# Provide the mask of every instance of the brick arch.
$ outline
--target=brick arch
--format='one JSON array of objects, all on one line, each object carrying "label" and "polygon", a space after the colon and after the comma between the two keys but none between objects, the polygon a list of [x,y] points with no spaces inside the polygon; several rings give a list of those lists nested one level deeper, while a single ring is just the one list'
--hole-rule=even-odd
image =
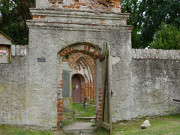
[{"label": "brick arch", "polygon": [[100,57],[101,55],[101,48],[100,48],[96,45],[86,42],[82,42],[80,43],[75,43],[68,46],[64,48],[60,51],[59,51],[58,55],[59,53],[59,57],[61,57],[61,58],[71,53],[75,53],[79,52],[89,55],[93,58],[96,59]]},{"label": "brick arch", "polygon": [[[83,101],[85,97],[90,100],[88,101],[90,102],[94,102],[95,100],[95,60],[99,58],[101,55],[101,48],[100,48],[96,45],[94,45],[90,43],[84,42],[80,42],[82,43],[78,43],[72,44],[64,48],[60,51],[58,53],[58,69],[60,74],[58,75],[61,77],[58,77],[59,82],[58,87],[58,94],[59,92],[58,99],[58,106],[57,110],[58,116],[58,127],[61,127],[62,123],[62,109],[64,100],[62,96],[61,97],[62,93],[63,89],[62,90],[63,83],[64,83],[62,79],[63,77],[63,70],[66,70],[67,67],[73,69],[71,72],[71,78],[73,74],[83,73],[83,76],[86,81],[82,83],[82,88],[81,95],[83,95],[81,99],[81,103]],[[74,69],[75,67],[73,66],[76,66],[76,69]]]}]

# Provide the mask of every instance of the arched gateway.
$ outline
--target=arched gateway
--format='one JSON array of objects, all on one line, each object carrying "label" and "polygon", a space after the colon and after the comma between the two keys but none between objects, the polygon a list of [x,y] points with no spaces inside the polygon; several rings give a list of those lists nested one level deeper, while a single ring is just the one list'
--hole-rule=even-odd
[{"label": "arched gateway", "polygon": [[[126,20],[129,15],[121,13],[120,2],[119,0],[114,0],[109,3],[89,0],[87,1],[84,0],[75,2],[70,0],[70,4],[64,0],[60,2],[56,1],[41,0],[41,4],[37,0],[37,7],[31,10],[34,19],[27,21],[30,31],[30,49],[31,55],[29,59],[34,59],[34,56],[45,58],[47,57],[48,65],[46,65],[44,69],[48,68],[47,75],[51,74],[50,78],[57,79],[57,88],[55,91],[54,83],[55,81],[50,80],[48,84],[51,84],[52,91],[57,92],[57,127],[62,126],[63,116],[63,108],[71,109],[73,100],[72,85],[72,78],[74,74],[80,74],[84,77],[85,81],[81,83],[80,102],[87,98],[89,102],[96,102],[96,120],[100,122],[101,120],[101,125],[104,125],[110,131],[111,116],[111,110],[105,108],[110,108],[111,102],[115,102],[113,109],[114,109],[113,117],[114,121],[120,116],[116,113],[119,108],[115,106],[117,102],[115,98],[111,101],[109,96],[116,93],[113,90],[121,89],[130,90],[130,81],[125,79],[119,80],[118,74],[121,74],[121,77],[131,77],[130,68],[127,63],[131,62],[130,48],[131,50],[130,33],[131,31],[127,25]],[[112,67],[111,63],[106,63],[107,60],[110,59],[108,51],[102,46],[108,45],[112,51],[113,64],[120,63],[119,57],[122,57],[121,66],[116,67],[111,73]],[[56,59],[58,54],[57,67],[54,60]],[[57,69],[52,71],[52,70],[55,66]],[[34,72],[30,73],[36,76]],[[51,108],[55,108],[53,104]],[[44,86],[48,85],[45,82]],[[50,122],[52,124],[55,120]],[[46,10],[42,10],[43,7]]]},{"label": "arched gateway", "polygon": [[[82,43],[78,43],[72,44],[68,46],[61,50],[58,54],[58,70],[60,73],[59,80],[59,84],[58,90],[59,94],[58,101],[61,101],[58,110],[58,114],[63,115],[63,108],[66,109],[71,109],[72,107],[72,103],[82,103],[86,98],[88,103],[89,102],[95,103],[96,101],[97,114],[99,121],[102,114],[99,110],[102,110],[102,91],[100,94],[101,94],[99,99],[99,93],[98,94],[99,88],[101,91],[99,84],[101,83],[95,83],[95,81],[97,77],[96,73],[99,72],[95,70],[100,70],[100,64],[99,59],[101,55],[101,49],[96,45],[90,44],[92,43],[83,42]],[[58,121],[61,123],[61,120]],[[98,104],[101,103],[101,105]]]},{"label": "arched gateway", "polygon": [[[57,129],[62,126],[63,117],[63,108],[72,109],[72,87],[72,76],[79,75],[81,82],[80,100],[87,98],[89,102],[95,102],[96,106],[96,120],[102,126],[111,132],[111,122],[116,122],[120,120],[126,120],[144,116],[161,115],[179,113],[180,106],[173,103],[173,98],[178,98],[179,92],[179,51],[145,50],[131,50],[131,28],[127,25],[126,21],[129,16],[127,13],[121,13],[121,0],[84,0],[36,0],[36,8],[30,9],[33,17],[33,20],[27,20],[27,24],[29,28],[29,46],[12,46],[8,54],[2,53],[0,57],[0,124],[25,125],[49,129]],[[1,64],[3,59],[8,57],[12,52],[11,62],[6,61],[6,64]],[[7,52],[7,48],[0,48],[1,52]]]},{"label": "arched gateway", "polygon": [[[116,121],[120,118],[118,113],[121,107],[116,107],[117,103],[116,101],[121,95],[117,90],[122,90],[128,92],[131,88],[130,82],[131,74],[129,64],[131,61],[131,31],[126,22],[129,15],[121,13],[120,0],[113,0],[109,2],[93,0],[83,0],[79,1],[69,0],[68,2],[65,0],[36,0],[36,8],[30,10],[34,20],[28,20],[27,24],[29,28],[29,51],[30,55],[28,57],[29,63],[29,71],[28,82],[32,83],[34,87],[28,87],[29,96],[26,99],[27,104],[28,110],[36,114],[37,118],[29,116],[31,118],[30,123],[33,124],[39,123],[49,127],[49,125],[53,125],[55,127],[61,127],[63,119],[63,108],[71,109],[73,100],[74,93],[72,91],[74,87],[72,83],[72,79],[74,75],[83,75],[84,81],[80,78],[81,84],[80,97],[78,97],[78,102],[82,102],[86,97],[89,102],[95,102],[96,106],[96,120],[101,121],[101,125],[105,125],[109,131],[110,129],[111,118],[110,115],[113,114],[112,121]],[[47,97],[41,96],[44,99],[34,98],[34,104],[31,103],[32,95],[34,89],[39,93],[43,93]],[[35,103],[41,103],[42,100],[46,102],[46,106]],[[113,107],[113,113],[108,109],[112,103]],[[33,61],[37,59],[44,61],[37,63]],[[46,109],[50,110],[45,113],[41,113]],[[109,49],[111,49],[112,55],[109,55]],[[110,100],[110,95],[116,96]],[[112,63],[106,61],[113,59]],[[103,47],[108,45],[108,49]],[[128,117],[126,114],[122,117]],[[54,99],[56,95],[58,99]],[[116,65],[113,68],[112,64]]]}]

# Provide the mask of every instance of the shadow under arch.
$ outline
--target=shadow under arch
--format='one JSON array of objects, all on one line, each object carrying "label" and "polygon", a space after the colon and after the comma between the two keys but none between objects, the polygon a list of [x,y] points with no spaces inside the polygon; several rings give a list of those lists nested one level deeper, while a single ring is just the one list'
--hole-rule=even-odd
[{"label": "shadow under arch", "polygon": [[86,79],[85,76],[79,73],[73,73],[71,77],[71,80],[74,75],[80,76],[79,77],[79,79],[80,77],[82,82],[86,82],[87,81],[87,77]]}]

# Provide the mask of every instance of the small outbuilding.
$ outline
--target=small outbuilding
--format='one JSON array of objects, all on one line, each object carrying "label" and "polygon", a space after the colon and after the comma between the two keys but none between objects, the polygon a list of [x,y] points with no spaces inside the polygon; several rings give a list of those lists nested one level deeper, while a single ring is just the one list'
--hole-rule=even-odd
[{"label": "small outbuilding", "polygon": [[5,63],[3,64],[10,63],[11,59],[11,54],[10,56],[11,52],[12,39],[8,37],[8,36],[1,32],[0,33],[0,63]]}]

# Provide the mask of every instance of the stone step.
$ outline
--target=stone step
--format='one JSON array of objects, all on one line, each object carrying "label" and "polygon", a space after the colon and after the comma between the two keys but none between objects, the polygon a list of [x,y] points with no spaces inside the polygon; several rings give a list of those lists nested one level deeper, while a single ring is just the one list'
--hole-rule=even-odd
[{"label": "stone step", "polygon": [[86,120],[96,119],[96,117],[75,117],[75,119],[79,119]]},{"label": "stone step", "polygon": [[96,128],[97,127],[92,127],[92,124],[94,123],[88,122],[76,122],[71,125],[64,127],[63,130],[70,134],[70,133],[74,133],[78,135],[83,135],[92,134]]}]

